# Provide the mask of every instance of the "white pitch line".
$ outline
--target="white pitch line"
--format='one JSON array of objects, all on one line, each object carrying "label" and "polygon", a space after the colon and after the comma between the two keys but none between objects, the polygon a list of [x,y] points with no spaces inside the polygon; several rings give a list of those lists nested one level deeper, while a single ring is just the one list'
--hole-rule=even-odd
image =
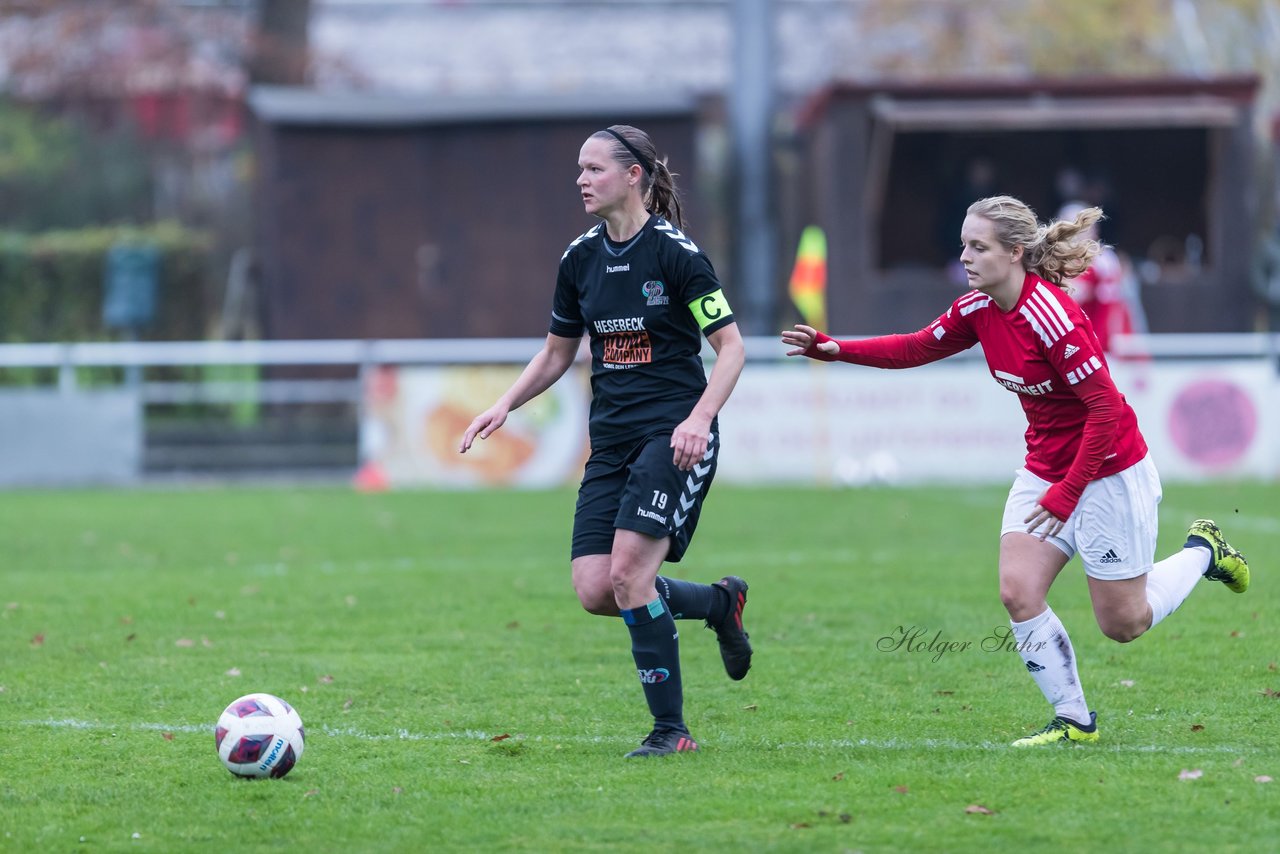
[{"label": "white pitch line", "polygon": [[122,725],[72,719],[50,719],[46,720],[27,720],[18,722],[23,726],[86,730],[131,730],[173,732],[204,733],[213,734],[216,726],[178,725],[171,725],[142,722],[138,722]]},{"label": "white pitch line", "polygon": [[[328,725],[308,726],[303,724],[308,734],[319,732],[333,738],[350,738],[363,741],[491,741],[500,734],[473,730],[433,733],[420,733],[402,729],[389,733],[372,733],[352,727],[333,727]],[[18,722],[23,726],[94,731],[137,731],[178,732],[214,735],[215,724],[201,725],[140,722],[122,724],[64,718],[66,719],[27,720]],[[629,743],[630,739],[598,736],[566,736],[562,738],[501,733],[508,738],[531,741],[597,743],[616,741]]]},{"label": "white pitch line", "polygon": [[[372,733],[356,728],[321,725],[314,729],[307,727],[308,733],[319,732],[331,738],[348,738],[362,741],[477,742],[491,741],[503,735],[513,740],[540,743],[629,744],[634,740],[624,736],[498,734],[474,730],[428,733],[399,729],[389,733]],[[1004,742],[983,742],[971,743],[945,739],[816,739],[799,742],[771,742],[760,740],[725,737],[716,740],[717,744],[745,744],[771,750],[830,750],[834,749],[892,751],[921,750],[964,752],[1006,750],[1010,746]],[[180,732],[213,735],[215,725],[168,724],[141,722],[118,724],[71,719],[21,720],[21,726],[83,730]],[[1213,755],[1248,755],[1263,752],[1260,747],[1232,745],[1196,746],[1174,746],[1103,743],[1081,748],[1093,752]]]},{"label": "white pitch line", "polygon": [[[960,751],[977,750],[987,751],[1004,750],[1010,747],[1009,742],[993,742],[965,743],[952,740],[924,739],[916,741],[897,739],[876,740],[870,739],[834,739],[834,740],[782,743],[776,745],[777,749],[814,749],[867,748],[886,751],[919,749]],[[1212,754],[1240,755],[1260,752],[1259,748],[1230,745],[1219,745],[1202,747],[1119,744],[1104,743],[1077,747],[1082,750],[1127,753]]]}]

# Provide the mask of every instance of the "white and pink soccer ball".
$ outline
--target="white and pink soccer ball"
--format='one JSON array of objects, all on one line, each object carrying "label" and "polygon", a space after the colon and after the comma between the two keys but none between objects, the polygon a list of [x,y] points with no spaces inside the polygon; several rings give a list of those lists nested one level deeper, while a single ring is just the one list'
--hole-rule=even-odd
[{"label": "white and pink soccer ball", "polygon": [[304,729],[299,714],[283,699],[267,693],[252,693],[234,700],[222,713],[216,725],[215,740],[219,758],[232,774],[246,778],[283,777],[293,768],[304,750]]}]

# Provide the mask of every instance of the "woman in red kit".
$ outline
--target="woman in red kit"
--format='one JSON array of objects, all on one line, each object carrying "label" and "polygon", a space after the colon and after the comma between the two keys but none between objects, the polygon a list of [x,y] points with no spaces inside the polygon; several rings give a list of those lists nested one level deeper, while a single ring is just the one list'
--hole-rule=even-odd
[{"label": "woman in red kit", "polygon": [[[1143,316],[1136,294],[1132,298],[1126,294],[1126,275],[1122,261],[1112,247],[1102,245],[1099,252],[1084,271],[1066,283],[1073,299],[1090,320],[1103,353],[1112,353],[1114,336],[1131,334],[1138,330],[1137,320]],[[1060,219],[1074,219],[1088,206],[1079,202],[1072,202],[1063,206],[1056,216]],[[1088,230],[1087,238],[1097,239],[1097,229],[1095,225]]]},{"label": "woman in red kit", "polygon": [[993,379],[1017,395],[1027,417],[1025,465],[1017,471],[1004,511],[999,550],[1000,595],[1026,667],[1055,711],[1045,728],[1012,742],[1017,747],[1099,740],[1096,716],[1086,705],[1071,642],[1046,600],[1050,586],[1074,553],[1081,556],[1098,625],[1106,636],[1124,644],[1137,638],[1177,608],[1202,577],[1221,581],[1238,594],[1249,587],[1249,566],[1210,520],[1195,520],[1182,551],[1153,564],[1161,486],[1133,411],[1115,386],[1091,323],[1061,285],[1085,270],[1101,246],[1086,235],[1103,214],[1097,207],[1080,210],[1072,220],[1041,225],[1028,205],[1007,195],[981,199],[970,206],[961,231],[962,262],[971,288],[939,318],[916,333],[839,342],[803,324],[781,334],[792,355],[885,368],[908,368],[939,360],[981,343]]}]

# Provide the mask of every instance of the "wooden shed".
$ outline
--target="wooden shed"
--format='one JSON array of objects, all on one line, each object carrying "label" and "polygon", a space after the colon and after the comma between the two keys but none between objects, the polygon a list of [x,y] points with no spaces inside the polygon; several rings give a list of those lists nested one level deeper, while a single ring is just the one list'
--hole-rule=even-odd
[{"label": "wooden shed", "polygon": [[793,193],[790,238],[811,222],[829,231],[829,324],[836,332],[873,334],[918,328],[936,317],[964,285],[946,272],[959,256],[959,227],[968,203],[982,196],[1008,193],[1027,201],[1045,221],[1073,196],[1104,206],[1103,238],[1131,261],[1151,332],[1251,330],[1260,311],[1248,281],[1256,234],[1254,103],[1259,81],[1251,75],[1208,79],[978,81],[832,85],[807,101],[798,118],[804,167]]},{"label": "wooden shed", "polygon": [[442,98],[360,93],[330,94],[309,90],[262,86],[250,92],[249,103],[254,116],[256,157],[255,248],[267,338],[282,339],[540,336],[546,334],[558,260],[571,240],[599,220],[584,213],[576,186],[578,149],[591,133],[618,122],[645,129],[680,176],[683,201],[697,209],[695,145],[697,105],[692,97],[582,97]]}]

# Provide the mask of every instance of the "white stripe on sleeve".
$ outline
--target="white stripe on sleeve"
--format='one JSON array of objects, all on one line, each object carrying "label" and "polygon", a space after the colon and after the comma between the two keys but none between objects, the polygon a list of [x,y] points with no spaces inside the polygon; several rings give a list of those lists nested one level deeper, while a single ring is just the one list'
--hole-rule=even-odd
[{"label": "white stripe on sleeve", "polygon": [[1082,381],[1090,375],[1101,368],[1101,360],[1095,355],[1075,369],[1068,372],[1067,377],[1071,385],[1077,384]]}]

